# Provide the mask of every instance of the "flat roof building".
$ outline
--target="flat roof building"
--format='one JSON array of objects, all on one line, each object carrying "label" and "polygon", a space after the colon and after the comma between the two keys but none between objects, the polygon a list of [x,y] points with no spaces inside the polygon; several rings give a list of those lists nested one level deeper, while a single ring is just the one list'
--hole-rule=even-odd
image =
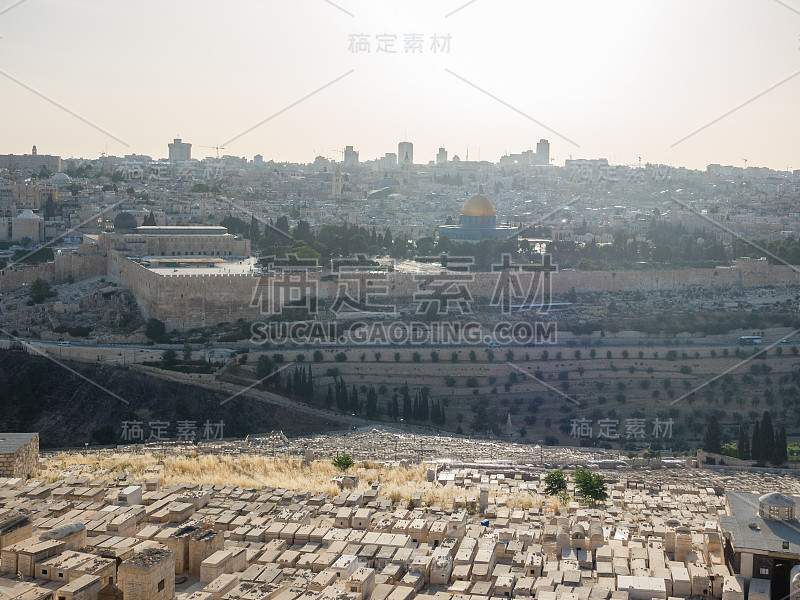
[{"label": "flat roof building", "polygon": [[790,577],[793,568],[800,564],[800,526],[796,518],[798,497],[775,493],[760,495],[753,493],[730,492],[726,496],[726,514],[720,516],[720,520],[724,542],[724,560],[733,573],[744,578],[747,584],[756,579],[772,580],[771,597],[777,599],[788,597]]}]

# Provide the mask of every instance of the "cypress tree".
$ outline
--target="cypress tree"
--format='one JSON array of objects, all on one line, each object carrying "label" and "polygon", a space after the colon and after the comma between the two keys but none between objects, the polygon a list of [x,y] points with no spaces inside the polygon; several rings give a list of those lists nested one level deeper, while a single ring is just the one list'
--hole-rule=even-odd
[{"label": "cypress tree", "polygon": [[738,451],[738,458],[742,460],[750,460],[750,444],[747,431],[742,423],[739,428],[738,445],[737,443]]},{"label": "cypress tree", "polygon": [[253,242],[253,246],[259,240],[260,236],[260,231],[259,224],[254,215],[253,217],[252,215],[249,233],[248,238]]},{"label": "cypress tree", "polygon": [[773,456],[775,445],[775,437],[770,411],[765,411],[762,417],[760,433],[760,443],[761,447],[760,456],[761,460],[765,462],[771,460]]},{"label": "cypress tree", "polygon": [[411,402],[408,391],[408,387],[407,385],[402,388],[403,400],[403,419],[407,422],[411,420],[413,415],[412,409]]},{"label": "cypress tree", "polygon": [[703,444],[703,448],[706,452],[718,454],[721,452],[721,436],[719,424],[716,416],[712,414],[709,418]]},{"label": "cypress tree", "polygon": [[303,383],[301,374],[300,369],[296,367],[293,374],[292,384],[292,389],[295,396],[300,397],[302,394],[303,387]]},{"label": "cypress tree", "polygon": [[313,401],[314,395],[314,390],[313,375],[311,366],[309,363],[308,367],[307,386],[307,398],[309,401]]},{"label": "cypress tree", "polygon": [[785,427],[784,426],[780,426],[776,435],[773,454],[771,462],[776,465],[782,465],[788,461],[788,452]]},{"label": "cypress tree", "polygon": [[343,413],[347,410],[349,401],[347,393],[347,389],[345,383],[342,378],[336,381],[336,402],[338,410]]},{"label": "cypress tree", "polygon": [[293,384],[293,379],[291,376],[287,376],[286,386],[285,391],[286,395],[290,396],[293,395],[294,391]]},{"label": "cypress tree", "polygon": [[377,415],[377,399],[378,397],[374,387],[370,386],[367,394],[366,407],[366,416],[370,419],[374,419]]},{"label": "cypress tree", "polygon": [[751,460],[760,461],[761,457],[760,424],[757,419],[754,424],[753,434],[751,438],[750,451]]}]

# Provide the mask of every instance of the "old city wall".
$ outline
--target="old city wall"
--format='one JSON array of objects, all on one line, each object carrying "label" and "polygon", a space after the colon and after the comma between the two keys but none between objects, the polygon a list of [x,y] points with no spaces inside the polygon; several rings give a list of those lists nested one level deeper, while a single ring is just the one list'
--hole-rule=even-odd
[{"label": "old city wall", "polygon": [[260,315],[258,309],[250,306],[257,279],[249,275],[221,275],[185,276],[167,276],[161,278],[158,296],[158,317],[165,322],[168,330],[212,326],[224,322],[233,322],[240,318],[256,321]]},{"label": "old city wall", "polygon": [[2,271],[0,278],[0,292],[9,292],[31,284],[39,278],[53,284],[65,283],[71,275],[75,280],[107,274],[107,257],[105,251],[98,251],[94,249],[57,254],[52,262],[44,263],[31,267],[13,268]]},{"label": "old city wall", "polygon": [[153,317],[159,317],[158,305],[160,288],[162,277],[143,267],[139,264],[120,255],[112,250],[109,255],[107,266],[107,273],[110,278],[118,281],[129,288],[133,294],[140,309],[145,319]]},{"label": "old city wall", "polygon": [[218,323],[235,321],[240,318],[257,318],[258,312],[248,309],[256,279],[247,275],[159,275],[112,251],[109,261],[109,275],[130,288],[145,319],[153,317],[163,320],[168,330],[179,330],[214,325]]},{"label": "old city wall", "polygon": [[[7,271],[0,275],[0,291],[11,291],[41,278],[53,283],[63,283],[71,276],[77,280],[92,276],[107,275],[125,285],[132,291],[145,318],[155,317],[163,320],[169,329],[182,330],[244,319],[251,321],[262,319],[270,310],[267,299],[269,276],[259,278],[248,275],[158,275],[112,250],[108,251],[100,246],[82,246],[78,251],[57,255],[54,261],[29,268]],[[771,285],[800,284],[800,272],[788,266],[772,266],[763,261],[739,261],[735,267],[649,271],[596,271],[592,272],[565,270],[550,274],[554,299],[563,299],[568,292],[599,292],[677,290],[691,288],[727,289]],[[401,304],[410,303],[419,289],[419,280],[411,273],[390,273],[387,282],[388,293]],[[474,298],[492,298],[499,275],[490,273],[475,273],[467,286]],[[321,301],[329,302],[336,297],[340,281],[318,281],[315,287]],[[519,282],[527,290],[531,274],[522,274]],[[264,300],[261,307],[254,298]]]},{"label": "old city wall", "polygon": [[[132,262],[123,259],[119,278],[132,289],[146,317],[154,316],[164,321],[169,329],[183,329],[208,326],[243,319],[251,321],[263,318],[269,311],[269,281],[272,276],[256,277],[245,275],[194,275],[157,276]],[[741,287],[791,284],[800,284],[800,273],[789,267],[768,265],[763,262],[753,261],[726,268],[655,271],[584,272],[566,271],[550,274],[554,297],[557,301],[573,289],[577,292],[651,291],[696,288],[727,289]],[[412,301],[419,283],[413,274],[394,273],[389,275],[387,283],[388,291],[400,304]],[[497,285],[497,274],[477,273],[469,284],[470,293],[477,298],[491,298]],[[336,297],[339,281],[319,281],[316,287],[321,302],[329,302]],[[530,274],[521,274],[520,283],[525,290],[530,284]],[[261,305],[253,300],[263,300]]]}]

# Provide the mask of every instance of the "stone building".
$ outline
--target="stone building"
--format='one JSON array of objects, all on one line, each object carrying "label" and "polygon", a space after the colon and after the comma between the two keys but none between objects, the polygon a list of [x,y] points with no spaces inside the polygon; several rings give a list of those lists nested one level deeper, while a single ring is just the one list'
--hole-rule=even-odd
[{"label": "stone building", "polygon": [[789,595],[790,574],[800,563],[800,530],[797,519],[797,503],[800,498],[774,492],[760,496],[752,493],[728,492],[726,514],[720,517],[724,546],[725,561],[733,573],[742,577],[747,585],[752,586],[752,582],[761,579],[772,580],[772,598],[785,598]]},{"label": "stone building", "polygon": [[61,157],[52,155],[41,155],[36,152],[36,146],[31,154],[17,155],[10,154],[6,155],[0,155],[0,169],[17,170],[27,173],[39,173],[43,167],[56,173],[61,171]]},{"label": "stone building", "polygon": [[39,433],[0,433],[0,477],[26,478],[38,474],[39,448]]},{"label": "stone building", "polygon": [[122,591],[125,600],[171,600],[175,594],[175,557],[172,551],[163,547],[150,547],[137,553],[120,564],[118,570],[118,580],[117,584]]},{"label": "stone building", "polygon": [[0,550],[27,539],[31,537],[33,525],[30,517],[19,512],[13,511],[0,520]]},{"label": "stone building", "polygon": [[114,232],[101,234],[101,243],[107,249],[114,250],[126,256],[151,257],[209,257],[242,258],[250,256],[250,241],[228,233],[225,227],[215,226],[137,226],[137,220],[130,213],[122,212],[115,217],[114,224],[115,228]]},{"label": "stone building", "polygon": [[44,238],[44,220],[30,209],[25,209],[19,214],[11,219],[11,227],[8,239],[16,241],[29,239],[33,242],[41,242]]}]

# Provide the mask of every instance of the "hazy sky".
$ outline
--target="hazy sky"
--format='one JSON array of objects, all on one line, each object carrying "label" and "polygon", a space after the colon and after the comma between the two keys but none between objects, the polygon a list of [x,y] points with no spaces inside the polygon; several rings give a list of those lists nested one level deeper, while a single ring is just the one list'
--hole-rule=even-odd
[{"label": "hazy sky", "polygon": [[[41,153],[95,157],[105,150],[118,156],[135,152],[164,157],[170,140],[177,135],[194,144],[194,157],[213,155],[215,150],[201,147],[227,143],[225,154],[308,162],[320,153],[334,159],[345,145],[354,145],[364,161],[394,151],[404,137],[414,142],[416,163],[431,160],[441,144],[452,154],[495,161],[505,153],[531,149],[542,136],[550,139],[556,165],[570,157],[606,157],[617,164],[634,164],[638,160],[701,168],[712,162],[800,169],[800,0],[552,0],[476,0],[454,13],[467,0],[332,0],[339,8],[324,0],[26,0],[0,16],[0,153],[24,153],[35,143]],[[797,73],[795,77],[674,147],[676,142]],[[105,134],[32,93],[7,76],[39,92],[110,134]],[[352,53],[349,46],[353,34],[369,35],[371,52]],[[394,34],[396,54],[377,53],[377,35]],[[245,131],[340,77],[339,81],[237,139]],[[405,53],[405,35],[423,34],[422,53]],[[449,51],[430,49],[433,35],[451,38]],[[20,0],[0,0],[1,12]]]}]

